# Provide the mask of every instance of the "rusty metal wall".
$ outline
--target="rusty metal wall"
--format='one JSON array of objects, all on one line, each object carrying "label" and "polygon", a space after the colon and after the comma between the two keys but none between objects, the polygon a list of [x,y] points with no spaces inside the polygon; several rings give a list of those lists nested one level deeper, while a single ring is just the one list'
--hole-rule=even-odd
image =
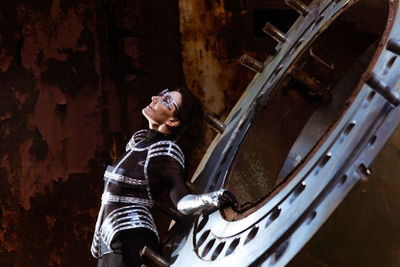
[{"label": "rusty metal wall", "polygon": [[239,25],[240,17],[236,12],[225,8],[225,1],[212,1],[193,0],[189,1],[179,1],[181,42],[182,46],[182,63],[186,84],[201,100],[208,111],[216,115],[223,120],[239,97],[254,74],[238,65],[238,60],[243,52],[244,47],[239,35],[237,33]]},{"label": "rusty metal wall", "polygon": [[[0,55],[1,61],[0,84],[0,174],[1,202],[0,223],[0,260],[2,266],[41,266],[74,265],[78,259],[90,261],[87,251],[95,215],[96,199],[100,188],[95,184],[104,163],[110,160],[109,152],[112,148],[112,133],[120,132],[119,101],[115,85],[104,72],[104,67],[108,64],[105,60],[103,43],[105,38],[101,20],[103,10],[95,1],[75,2],[54,0],[34,2],[26,1],[2,2],[0,10]],[[116,114],[111,121],[110,114]]]},{"label": "rusty metal wall", "polygon": [[[156,8],[148,3],[140,3],[136,1],[75,1],[59,0],[21,1],[1,1],[0,7],[0,266],[92,266],[96,264],[89,250],[103,184],[102,178],[105,166],[119,156],[132,132],[146,126],[139,113],[152,94],[164,86],[176,86],[184,83],[181,68],[177,1],[164,1]],[[114,36],[110,28],[116,26],[135,31],[128,36]]]}]

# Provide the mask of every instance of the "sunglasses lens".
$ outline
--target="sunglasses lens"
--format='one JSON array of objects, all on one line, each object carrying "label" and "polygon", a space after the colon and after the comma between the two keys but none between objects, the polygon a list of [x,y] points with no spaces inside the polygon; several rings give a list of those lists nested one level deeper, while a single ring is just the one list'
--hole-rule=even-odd
[{"label": "sunglasses lens", "polygon": [[167,95],[164,100],[166,102],[170,105],[172,105],[172,100],[170,96],[168,95]]},{"label": "sunglasses lens", "polygon": [[169,90],[167,89],[166,89],[162,91],[156,96],[160,97],[164,97],[163,99],[159,100],[164,106],[170,110],[172,110],[174,104],[179,111],[179,109],[176,105],[171,95]]},{"label": "sunglasses lens", "polygon": [[156,96],[163,96],[169,92],[169,91],[170,90],[166,89],[162,91]]}]

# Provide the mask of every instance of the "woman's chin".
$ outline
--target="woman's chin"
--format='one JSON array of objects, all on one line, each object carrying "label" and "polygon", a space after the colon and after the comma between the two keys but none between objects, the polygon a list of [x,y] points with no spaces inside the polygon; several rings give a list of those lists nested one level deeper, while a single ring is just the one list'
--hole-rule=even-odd
[{"label": "woman's chin", "polygon": [[148,107],[142,109],[142,113],[147,119],[148,117],[149,113],[148,115],[149,109]]},{"label": "woman's chin", "polygon": [[148,108],[144,108],[143,110],[142,108],[142,113],[145,118],[151,123],[154,121],[152,118],[151,110]]}]

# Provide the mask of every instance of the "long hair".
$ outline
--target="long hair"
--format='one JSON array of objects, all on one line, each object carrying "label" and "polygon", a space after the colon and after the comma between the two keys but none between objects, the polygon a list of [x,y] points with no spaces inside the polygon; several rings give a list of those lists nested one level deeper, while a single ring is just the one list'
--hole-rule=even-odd
[{"label": "long hair", "polygon": [[175,110],[174,116],[180,120],[180,125],[172,130],[173,139],[179,144],[184,153],[186,161],[186,174],[188,178],[194,171],[195,165],[195,158],[198,154],[200,150],[200,146],[203,142],[204,116],[203,108],[201,103],[186,87],[179,87],[170,90],[173,91],[178,91],[182,96],[182,101],[179,110]]}]

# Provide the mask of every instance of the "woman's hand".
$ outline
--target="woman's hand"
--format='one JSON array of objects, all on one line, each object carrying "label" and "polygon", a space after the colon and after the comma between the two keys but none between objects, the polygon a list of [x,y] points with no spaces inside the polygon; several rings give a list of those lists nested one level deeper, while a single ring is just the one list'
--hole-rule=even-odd
[{"label": "woman's hand", "polygon": [[178,202],[177,207],[179,212],[185,215],[194,214],[198,214],[204,210],[208,210],[212,208],[217,208],[222,209],[228,207],[237,207],[238,202],[235,196],[226,189],[220,189],[220,190],[208,193],[197,195],[189,194],[185,196]]}]

